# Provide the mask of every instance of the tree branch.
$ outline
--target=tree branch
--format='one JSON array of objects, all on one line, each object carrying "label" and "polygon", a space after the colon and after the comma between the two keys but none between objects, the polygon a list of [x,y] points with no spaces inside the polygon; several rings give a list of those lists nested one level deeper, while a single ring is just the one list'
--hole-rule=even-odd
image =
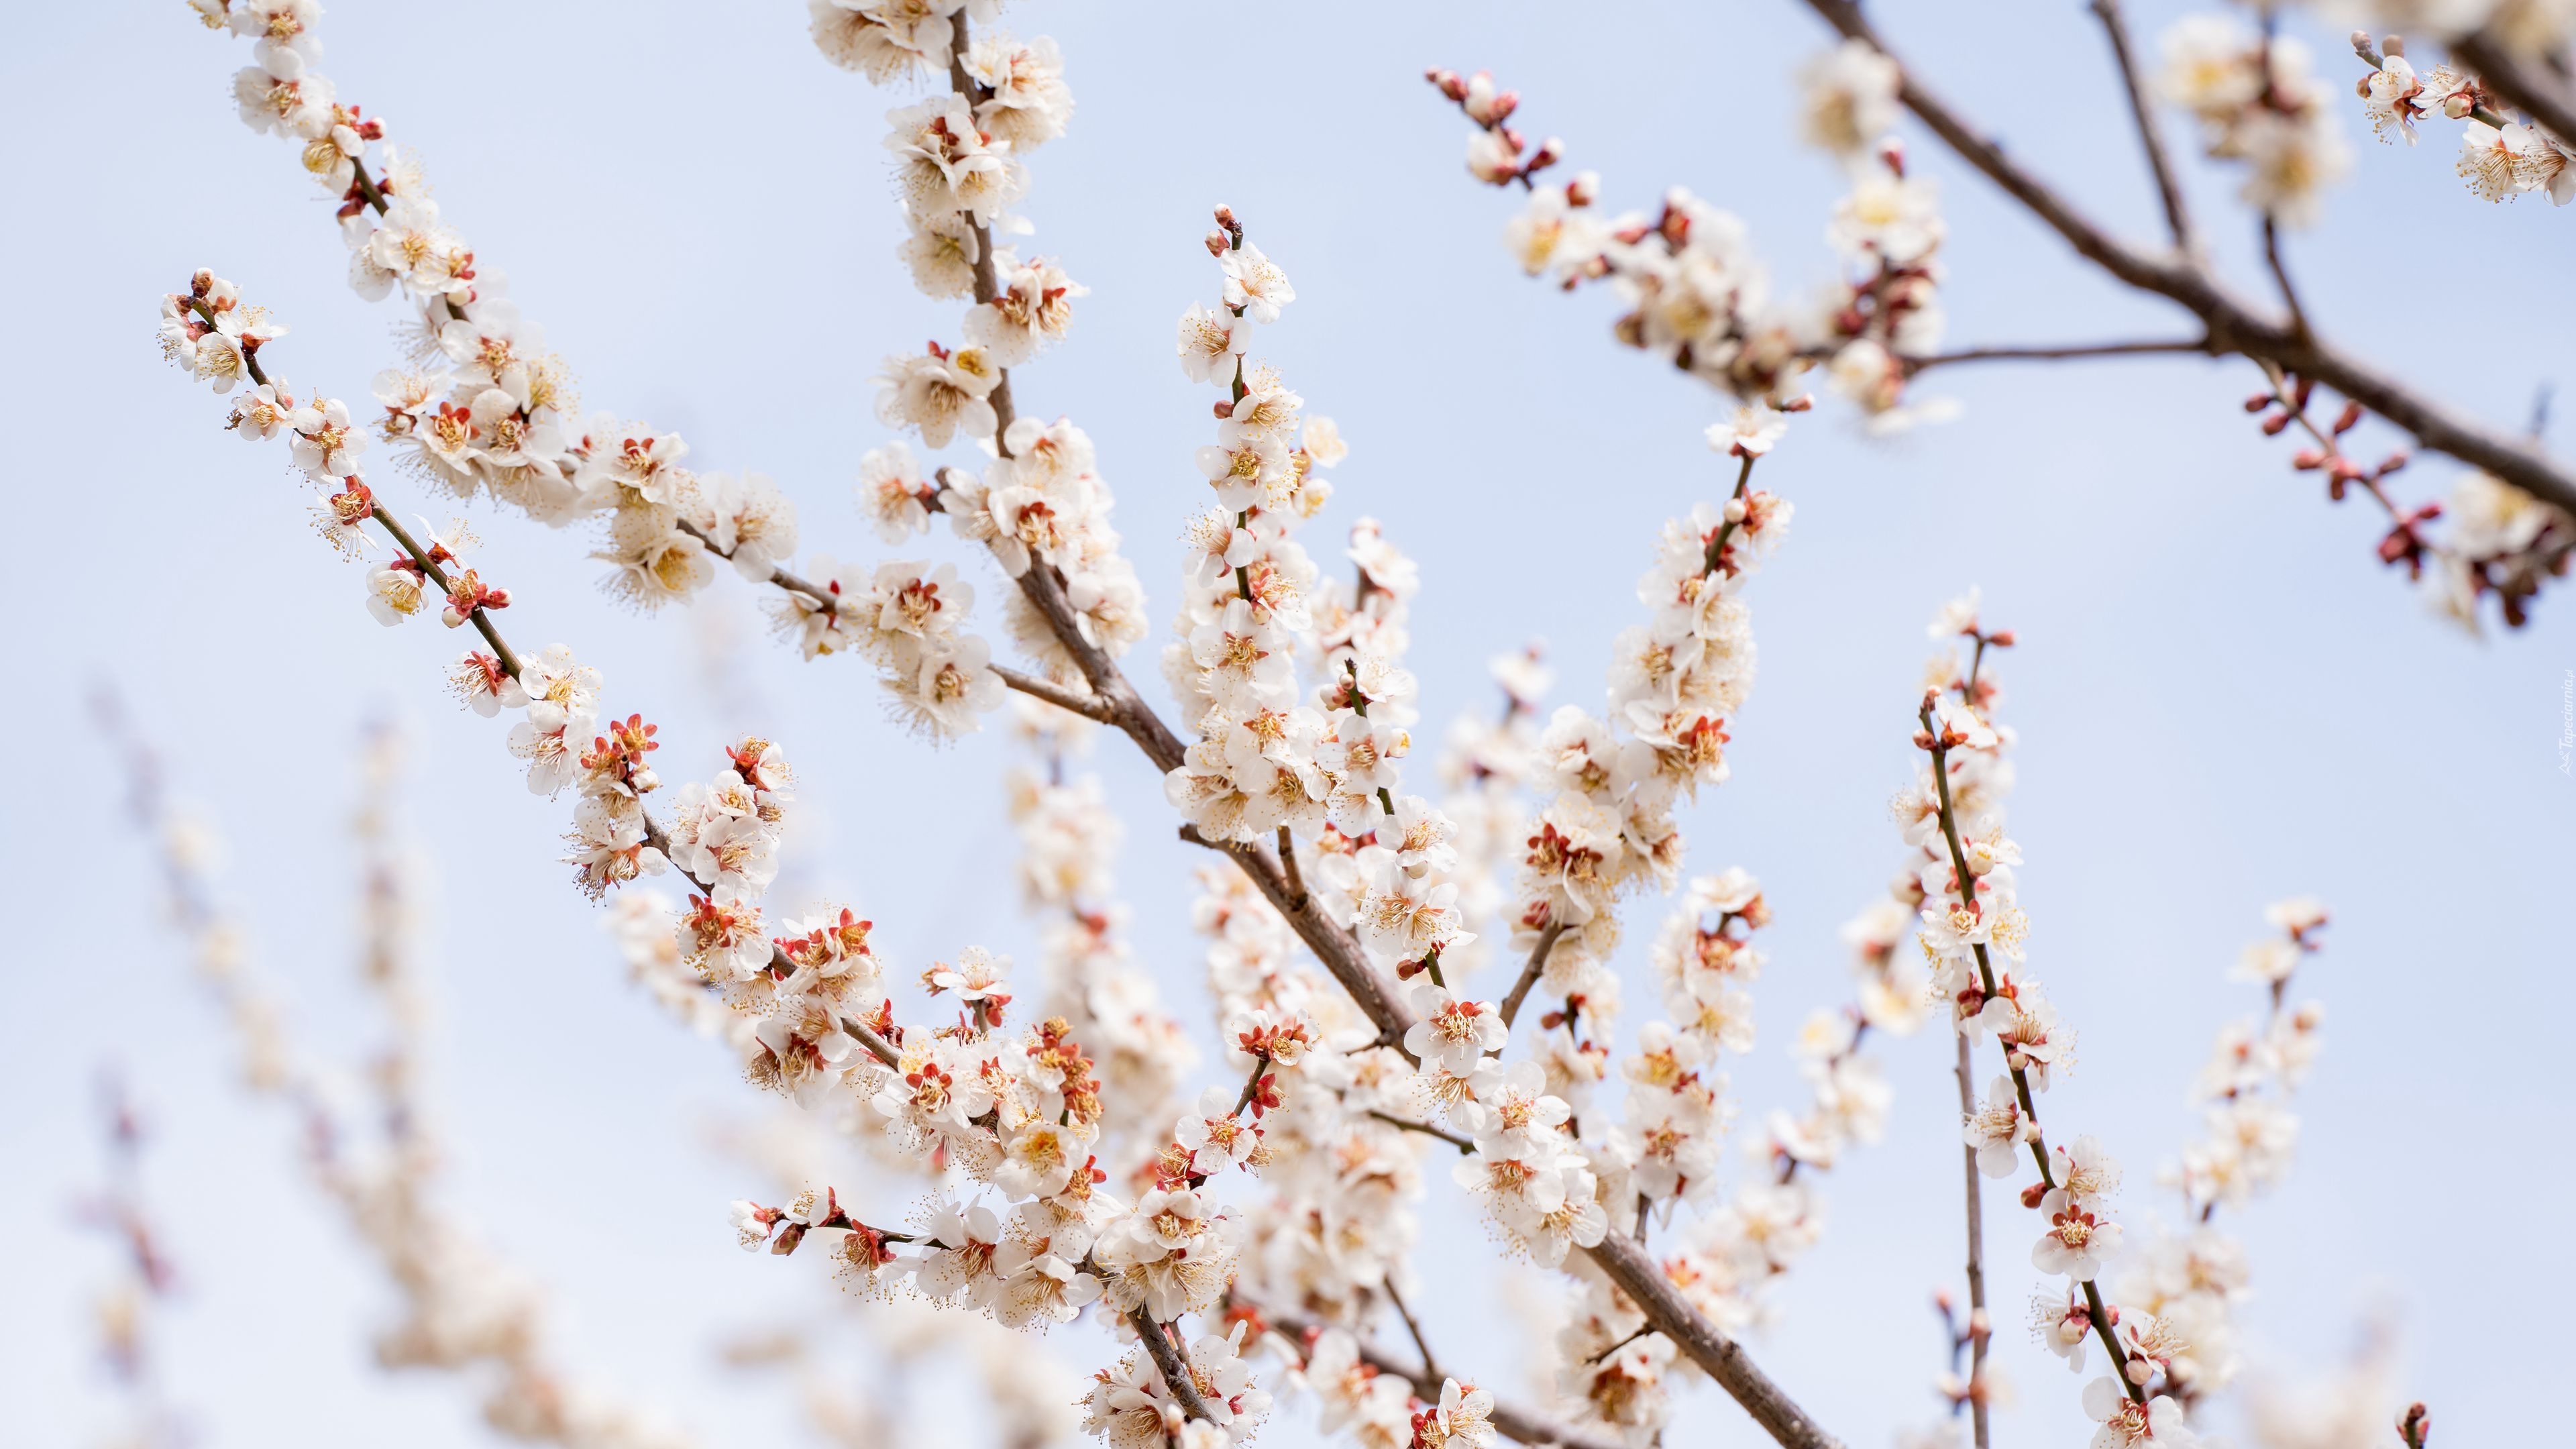
[{"label": "tree branch", "polygon": [[[2197,256],[2199,248],[2187,212],[2184,197],[2139,72],[2118,0],[2092,0],[2091,9],[2104,27],[2128,98],[2142,147],[2156,183],[2175,245],[2187,256]],[[1979,1443],[1981,1449],[1985,1440],[1981,1427]]]},{"label": "tree branch", "polygon": [[1382,1277],[1382,1286],[1390,1303],[1395,1309],[1423,1361],[1426,1378],[1445,1378],[1417,1321],[1395,1286],[1392,1275]]},{"label": "tree branch", "polygon": [[2221,350],[2207,338],[2080,344],[1980,347],[1926,356],[1899,358],[1909,376],[1935,367],[1986,361],[2063,360],[2135,355],[2190,354],[2217,355]]},{"label": "tree branch", "polygon": [[1174,1400],[1190,1418],[1213,1422],[1186,1363],[1159,1324],[1140,1306],[1126,1314],[1127,1320],[1139,1335]]},{"label": "tree branch", "polygon": [[[1970,1371],[1968,1381],[1975,1449],[1989,1449],[1989,1418],[1983,1371],[1990,1337],[1982,1257],[1982,1177],[1976,1148],[1962,1144],[1965,1182],[1966,1276],[1969,1294]],[[1970,1042],[1965,1032],[1954,1026],[1957,1083],[1963,1118],[1976,1112]]]},{"label": "tree branch", "polygon": [[[2262,315],[2224,289],[2207,271],[2193,262],[2150,256],[2110,236],[1918,82],[1909,70],[1903,73],[1899,95],[1903,103],[1952,150],[2037,216],[2080,254],[2128,286],[2167,297],[2199,317],[2208,328],[2212,351],[2271,360],[2288,370],[2326,385],[2409,432],[2426,448],[2454,456],[2564,510],[2576,511],[2576,474],[2533,446],[2461,415],[2281,320]],[[1854,0],[1805,0],[1836,32],[1892,54]]]},{"label": "tree branch", "polygon": [[1563,922],[1552,920],[1542,931],[1519,978],[1500,1004],[1500,1020],[1507,1031],[1513,1024],[1524,1000],[1541,975],[1554,945],[1565,929]]},{"label": "tree branch", "polygon": [[2477,72],[2481,81],[2500,99],[2520,109],[2561,140],[2576,145],[2576,97],[2571,97],[2563,84],[2540,69],[2526,65],[2518,55],[2487,32],[2481,31],[2459,37],[2449,46],[2454,56]]},{"label": "tree branch", "polygon": [[1103,723],[1115,725],[1119,722],[1115,711],[1104,701],[1086,691],[1071,690],[1040,677],[1002,666],[988,666],[1010,688],[1071,712]]}]

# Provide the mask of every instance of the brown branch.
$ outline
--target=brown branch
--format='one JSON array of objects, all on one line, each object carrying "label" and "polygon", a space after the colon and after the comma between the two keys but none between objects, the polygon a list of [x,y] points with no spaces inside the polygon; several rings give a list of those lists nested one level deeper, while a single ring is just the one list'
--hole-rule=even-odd
[{"label": "brown branch", "polygon": [[1639,1243],[1614,1232],[1588,1252],[1592,1259],[1658,1330],[1666,1335],[1696,1364],[1718,1380],[1763,1429],[1786,1449],[1838,1449],[1839,1442],[1825,1432],[1745,1355],[1740,1345],[1690,1305]]},{"label": "brown branch", "polygon": [[2216,355],[2220,350],[2206,338],[2194,340],[2178,339],[2086,344],[1979,347],[1926,356],[1899,358],[1909,376],[1939,366],[1987,361],[2066,360],[2117,356],[2191,354]]},{"label": "brown branch", "polygon": [[1307,894],[1296,857],[1293,833],[1288,825],[1282,824],[1278,829],[1276,839],[1277,856],[1291,891],[1291,900],[1301,906],[1307,901]]},{"label": "brown branch", "polygon": [[1500,1019],[1507,1032],[1514,1023],[1519,1009],[1541,975],[1554,945],[1566,928],[1561,921],[1552,920],[1541,932],[1519,978],[1500,1004]]},{"label": "brown branch", "polygon": [[2482,83],[2500,99],[2526,112],[2543,128],[2565,143],[2576,144],[2576,98],[2569,95],[2562,82],[2536,67],[2528,66],[2512,49],[2484,30],[2457,38],[2450,46],[2454,56],[2476,71]]},{"label": "brown branch", "polygon": [[1386,1125],[1432,1137],[1456,1148],[1462,1155],[1471,1154],[1475,1146],[1472,1140],[1428,1123],[1402,1118],[1377,1109],[1368,1109],[1367,1116]]},{"label": "brown branch", "polygon": [[1398,1314],[1423,1361],[1426,1378],[1445,1378],[1437,1363],[1417,1320],[1403,1300],[1393,1281],[1392,1275],[1384,1275],[1381,1285],[1389,1301]]},{"label": "brown branch", "polygon": [[[2093,0],[2090,8],[2103,25],[2126,91],[2142,147],[2155,180],[2174,242],[2185,255],[2196,255],[2198,249],[2178,178],[2172,165],[2138,67],[2118,0]],[[1981,1417],[1978,1444],[1983,1449],[1984,1437]]]},{"label": "brown branch", "polygon": [[[1528,1446],[1561,1446],[1565,1449],[1619,1449],[1620,1441],[1580,1431],[1498,1397],[1488,1418],[1503,1435]],[[1363,1342],[1358,1346],[1361,1360],[1380,1371],[1410,1383],[1418,1400],[1436,1405],[1444,1388],[1442,1376]],[[1236,1289],[1231,1296],[1237,1304],[1253,1311],[1274,1330],[1299,1341],[1330,1326],[1293,1312],[1275,1311]]]},{"label": "brown branch", "polygon": [[[2062,237],[2076,252],[2128,286],[2167,297],[2200,318],[2208,329],[2212,351],[2270,360],[2290,371],[2324,384],[2411,433],[2423,447],[2458,458],[2564,510],[2576,511],[2576,474],[2532,445],[2459,414],[2278,318],[2261,314],[2223,288],[2205,269],[2190,260],[2151,256],[2109,235],[1916,80],[1909,68],[1903,72],[1899,99],[1942,141]],[[1805,0],[1836,31],[1892,55],[1855,0]]]},{"label": "brown branch", "polygon": [[1127,1320],[1139,1335],[1174,1400],[1190,1418],[1213,1422],[1186,1362],[1159,1325],[1141,1306],[1126,1314]]},{"label": "brown branch", "polygon": [[1010,688],[1071,712],[1103,723],[1118,724],[1116,715],[1109,705],[1087,691],[1071,690],[1040,677],[1002,666],[988,666]]}]

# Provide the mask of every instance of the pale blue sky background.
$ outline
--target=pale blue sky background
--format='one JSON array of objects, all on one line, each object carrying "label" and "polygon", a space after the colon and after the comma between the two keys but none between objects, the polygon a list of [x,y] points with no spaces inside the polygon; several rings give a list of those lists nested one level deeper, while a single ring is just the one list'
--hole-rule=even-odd
[{"label": "pale blue sky background", "polygon": [[[362,397],[393,314],[346,291],[341,245],[286,149],[236,122],[227,83],[246,52],[165,2],[35,9],[4,60],[9,224],[17,684],[2,728],[18,775],[0,859],[15,905],[0,1034],[0,1443],[74,1443],[107,1412],[81,1308],[108,1265],[67,1212],[96,1167],[89,1074],[120,1060],[162,1129],[148,1170],[189,1290],[166,1339],[168,1369],[207,1446],[484,1443],[463,1397],[435,1379],[380,1377],[363,1348],[388,1295],[298,1178],[284,1125],[230,1088],[227,1047],[144,906],[145,864],[79,706],[91,678],[117,681],[235,841],[231,884],[314,1045],[373,1035],[350,979],[346,818],[360,719],[390,709],[415,722],[415,823],[440,875],[434,949],[455,1205],[553,1290],[574,1356],[665,1403],[711,1447],[790,1439],[792,1413],[712,1359],[723,1333],[816,1303],[811,1271],[739,1255],[721,1217],[749,1175],[699,1146],[697,1125],[750,1103],[723,1063],[637,999],[554,858],[564,807],[528,797],[495,729],[435,692],[452,640],[367,620],[354,575],[313,546],[281,457],[218,435],[222,406],[163,367],[150,340],[156,294],[210,265],[296,329],[271,355],[296,383]],[[2182,1093],[2218,1025],[2252,1004],[2223,974],[2269,899],[2314,891],[2336,908],[2330,950],[2307,983],[2332,1011],[2293,1182],[2241,1219],[2258,1272],[2250,1351],[2283,1369],[2333,1362],[2374,1303],[2403,1323],[2405,1376],[2456,1443],[2529,1442],[2551,1423],[2544,1314],[2576,1286],[2564,1220],[2575,796],[2554,749],[2576,636],[2557,597],[2525,634],[2476,644],[2437,624],[2369,555],[2378,526],[2359,504],[2332,509],[2235,407],[2257,378],[2245,363],[2157,361],[1937,376],[1965,418],[1890,446],[1859,439],[1839,408],[1801,425],[1764,473],[1800,510],[1789,545],[1752,589],[1764,671],[1732,746],[1736,778],[1690,814],[1694,869],[1752,868],[1777,907],[1758,1052],[1735,1076],[1748,1115],[1795,1099],[1782,1044],[1805,1013],[1848,994],[1836,930],[1897,859],[1882,803],[1910,767],[1908,712],[1930,608],[1972,582],[2026,643],[2006,660],[2037,968],[2082,1034],[2082,1068],[2051,1095],[2052,1124],[2097,1134],[2131,1165],[2131,1219],[2166,1209],[2149,1177],[2194,1126]],[[1656,526],[1723,485],[1698,436],[1717,399],[1608,342],[1609,303],[1524,283],[1494,242],[1510,203],[1463,178],[1464,127],[1418,80],[1423,65],[1492,66],[1623,207],[1680,182],[1745,216],[1784,290],[1821,281],[1835,173],[1791,143],[1791,76],[1824,32],[1796,5],[1020,6],[1014,24],[1062,40],[1080,107],[1071,135],[1036,156],[1036,240],[1092,289],[1071,342],[1020,376],[1022,406],[1090,429],[1149,593],[1167,604],[1206,403],[1170,363],[1170,320],[1212,285],[1197,239],[1212,201],[1232,202],[1301,293],[1264,347],[1354,445],[1320,543],[1365,511],[1423,563],[1415,652],[1431,721],[1490,706],[1485,657],[1541,634],[1560,665],[1559,700],[1592,702]],[[426,156],[443,205],[577,368],[589,402],[685,432],[705,467],[768,472],[800,501],[811,547],[879,556],[848,502],[878,359],[955,325],[901,285],[878,137],[890,97],[820,61],[796,4],[339,3],[325,20],[328,74]],[[2487,417],[2520,423],[2539,384],[2576,380],[2576,213],[2474,202],[2452,178],[2444,126],[2417,152],[2376,146],[2353,113],[2356,175],[2291,251],[2320,324]],[[1926,1416],[1940,1352],[1923,1300],[1957,1275],[1957,1161],[1947,1041],[1924,1036],[1883,1051],[1898,1099],[1888,1138],[1829,1179],[1830,1236],[1788,1283],[1760,1360],[1856,1447]],[[829,826],[815,874],[849,884],[901,961],[975,942],[1031,954],[996,885],[1009,851],[990,741],[931,756],[887,726],[863,673],[754,644],[740,663]],[[1882,8],[1924,72],[2110,221],[2143,233],[2153,205],[2090,17],[2068,3]],[[578,539],[500,517],[481,525],[517,639],[570,642],[608,673],[611,704],[663,720],[670,778],[704,767],[736,711],[704,705],[693,620],[628,618],[597,594]],[[2113,291],[1931,145],[1916,146],[1948,201],[1951,337],[1958,344],[2180,334],[2162,309]],[[1198,1025],[1185,852],[1141,763],[1109,749],[1102,768],[1134,824],[1123,864],[1140,950]],[[2075,1385],[2018,1332],[2025,1220],[1998,1202],[2000,1350],[2022,1387],[1999,1444],[2076,1443]],[[1445,1356],[1501,1366],[1516,1353],[1476,1290],[1428,1309]],[[1440,1198],[1425,1273],[1469,1281],[1493,1259]],[[1751,1426],[1712,1389],[1688,1401],[1670,1443],[1746,1445]],[[2194,173],[2201,214],[2251,289],[2226,179]],[[2410,496],[2447,484],[2438,461],[2400,478]]]}]

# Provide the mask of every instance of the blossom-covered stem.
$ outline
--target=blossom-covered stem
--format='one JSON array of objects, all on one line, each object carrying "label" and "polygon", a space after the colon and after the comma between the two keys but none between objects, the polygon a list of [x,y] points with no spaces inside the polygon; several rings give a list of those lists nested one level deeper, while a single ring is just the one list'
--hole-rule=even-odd
[{"label": "blossom-covered stem", "polygon": [[[1933,699],[1927,695],[1919,714],[1938,792],[1939,821],[1949,852],[1963,907],[1977,908],[1974,879],[1961,844],[1948,776],[1947,749],[1935,718]],[[2058,1186],[2036,1110],[2035,1099],[2024,1068],[2014,1065],[2009,1051],[2005,1060],[2024,1118],[2031,1125],[2027,1143],[2045,1188],[2054,1189]],[[2097,1286],[2088,1279],[2083,1285],[2093,1327],[2116,1365],[2125,1361],[2126,1354],[2119,1344]],[[1982,987],[1989,997],[1998,989],[1987,946],[1979,941],[1972,945]],[[2121,1387],[2135,1402],[2146,1403],[2145,1387],[2119,1375]]]},{"label": "blossom-covered stem", "polygon": [[[2465,461],[2565,510],[2576,511],[2576,472],[2521,439],[2469,419],[2286,321],[2256,312],[2192,260],[2151,255],[2112,236],[1906,72],[1901,75],[1898,99],[1956,153],[2064,238],[2079,254],[2130,287],[2164,296],[2199,317],[2208,328],[2212,351],[2269,360],[2285,369],[2326,384],[2414,435],[2422,446]],[[1856,0],[1806,0],[1836,32],[1893,56]]]},{"label": "blossom-covered stem", "polygon": [[[378,502],[372,506],[371,516],[394,540],[419,570],[443,591],[448,587],[447,575],[388,509]],[[478,605],[468,616],[480,634],[492,648],[502,670],[516,680],[521,672],[518,657],[501,637],[485,610]]]},{"label": "blossom-covered stem", "polygon": [[[2104,27],[2131,106],[2142,147],[2155,180],[2175,244],[2186,255],[2196,254],[2198,248],[2184,198],[2144,87],[2118,0],[2092,0],[2090,8]],[[1981,1405],[1977,1439],[1981,1447],[1986,1442]]]},{"label": "blossom-covered stem", "polygon": [[2116,356],[2196,353],[2209,355],[2219,351],[2211,341],[2204,339],[2149,340],[2092,344],[1979,347],[1901,360],[1910,374],[1941,366],[1986,361],[2063,360]]},{"label": "blossom-covered stem", "polygon": [[1499,1013],[1501,1021],[1507,1030],[1511,1027],[1524,1000],[1543,972],[1550,952],[1565,929],[1565,922],[1553,919],[1540,933],[1521,975],[1501,1003]]},{"label": "blossom-covered stem", "polygon": [[1410,1120],[1371,1108],[1366,1115],[1372,1119],[1393,1127],[1431,1137],[1455,1147],[1462,1155],[1473,1154],[1476,1144],[1470,1139],[1428,1123]]},{"label": "blossom-covered stem", "polygon": [[1445,1377],[1428,1345],[1418,1322],[1389,1276],[1384,1280],[1382,1287],[1423,1359],[1425,1376],[1434,1379]]},{"label": "blossom-covered stem", "polygon": [[1156,1323],[1144,1307],[1140,1306],[1127,1313],[1127,1320],[1139,1335],[1173,1399],[1189,1418],[1213,1422],[1189,1369],[1160,1323]]},{"label": "blossom-covered stem", "polygon": [[1107,724],[1115,724],[1119,721],[1111,707],[1088,692],[1064,688],[1046,679],[1002,666],[988,666],[1010,688],[1076,714]]},{"label": "blossom-covered stem", "polygon": [[[244,368],[254,385],[267,387],[271,381],[257,359],[258,339],[245,337],[239,352]],[[193,297],[178,298],[210,328],[217,327],[217,314],[204,300]]]},{"label": "blossom-covered stem", "polygon": [[[2483,30],[2458,37],[2449,46],[2454,56],[2477,72],[2480,81],[2498,97],[2525,112],[2561,140],[2576,140],[2576,99],[2569,95],[2564,79],[2527,66],[2513,50]],[[2500,117],[2487,123],[2501,126]]]},{"label": "blossom-covered stem", "polygon": [[[1566,1449],[1612,1449],[1617,1440],[1602,1440],[1498,1397],[1490,1414],[1490,1422],[1501,1434],[1525,1445],[1551,1445]],[[1443,1377],[1364,1343],[1358,1345],[1359,1360],[1380,1371],[1406,1381],[1425,1403],[1437,1403],[1443,1388]],[[1326,1325],[1291,1312],[1277,1311],[1244,1298],[1239,1291],[1232,1296],[1236,1311],[1249,1312],[1272,1330],[1295,1341],[1323,1332]]]},{"label": "blossom-covered stem", "polygon": [[[1966,1277],[1969,1296],[1970,1369],[1968,1383],[1975,1449],[1987,1449],[1989,1442],[1988,1406],[1983,1377],[1991,1326],[1987,1315],[1982,1245],[1982,1176],[1974,1146],[1962,1146],[1965,1180]],[[1957,1083],[1963,1116],[1972,1116],[1976,1110],[1970,1043],[1965,1032],[1954,1033]],[[2110,19],[2116,24],[2116,9]]]}]

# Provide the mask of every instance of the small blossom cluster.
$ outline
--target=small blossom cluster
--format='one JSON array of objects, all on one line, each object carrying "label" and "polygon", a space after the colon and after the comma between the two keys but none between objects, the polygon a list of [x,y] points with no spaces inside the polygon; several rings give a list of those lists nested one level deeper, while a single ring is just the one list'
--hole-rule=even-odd
[{"label": "small blossom cluster", "polygon": [[1007,689],[992,669],[990,642],[965,628],[976,597],[972,585],[960,579],[953,564],[898,559],[869,568],[818,555],[808,561],[809,573],[770,602],[774,629],[808,658],[849,653],[873,663],[896,719],[936,741],[980,730],[982,715],[1000,707]]},{"label": "small blossom cluster", "polygon": [[1785,535],[1793,507],[1775,494],[1748,487],[1753,461],[1767,445],[1718,427],[1710,442],[1742,458],[1735,492],[1722,508],[1702,504],[1662,528],[1655,559],[1635,590],[1651,617],[1617,636],[1604,717],[1561,706],[1540,736],[1529,782],[1546,803],[1533,819],[1511,898],[1514,948],[1532,951],[1549,938],[1540,985],[1568,1007],[1543,1021],[1550,1034],[1541,1045],[1562,1090],[1598,1076],[1596,1051],[1618,1007],[1617,981],[1605,965],[1620,936],[1616,902],[1641,885],[1670,890],[1686,847],[1672,816],[1677,799],[1726,780],[1728,726],[1750,692],[1757,658],[1743,585]]},{"label": "small blossom cluster", "polygon": [[[1085,643],[1114,659],[1122,655],[1147,632],[1146,600],[1132,564],[1119,550],[1121,538],[1110,525],[1112,494],[1097,472],[1093,444],[1082,430],[1062,417],[1050,426],[1020,417],[1006,429],[999,456],[987,463],[980,475],[961,468],[939,469],[940,501],[958,538],[984,545],[1011,579],[1020,579],[1032,568],[1046,568],[1059,580]],[[1005,619],[1012,641],[1061,684],[1081,681],[1081,668],[1040,611],[1020,591],[1005,596]]]},{"label": "small blossom cluster", "polygon": [[1825,237],[1843,264],[1834,288],[1808,305],[1778,304],[1741,220],[1675,187],[1657,212],[1606,216],[1598,209],[1600,178],[1590,171],[1544,186],[1532,177],[1561,158],[1562,144],[1551,139],[1532,151],[1508,123],[1519,96],[1496,89],[1490,75],[1433,70],[1427,78],[1478,127],[1470,144],[1469,172],[1489,185],[1522,185],[1528,201],[1505,229],[1504,244],[1530,276],[1552,275],[1565,290],[1606,279],[1629,309],[1613,327],[1621,343],[1650,352],[1746,404],[1788,407],[1801,375],[1821,363],[1837,391],[1861,408],[1873,432],[1884,433],[1949,415],[1949,403],[1908,404],[1911,359],[1931,355],[1942,333],[1937,253],[1945,233],[1931,180],[1908,174],[1902,144],[1890,134],[1896,116],[1897,67],[1867,43],[1851,39],[1810,64],[1802,76],[1805,132],[1844,166],[1852,188],[1838,204]]},{"label": "small blossom cluster", "polygon": [[2453,63],[2441,64],[2428,74],[2419,74],[2405,55],[2403,37],[2389,34],[2375,51],[2368,32],[2356,31],[2351,38],[2356,54],[2373,69],[2361,75],[2355,87],[2375,132],[2384,144],[2400,137],[2411,147],[2419,141],[2417,122],[2431,113],[2462,122],[2461,149],[2455,168],[2473,193],[2491,202],[2507,201],[2532,192],[2544,192],[2556,206],[2576,200],[2576,147],[2529,122],[2510,120],[2478,76]]},{"label": "small blossom cluster", "polygon": [[2245,165],[2242,199],[2272,220],[2288,226],[2308,226],[2320,216],[2324,191],[2351,168],[2351,155],[2324,81],[2312,72],[2310,51],[2298,39],[2258,32],[2230,15],[2197,14],[2183,17],[2165,32],[2158,88],[2164,99],[2196,116],[2208,156]]}]

